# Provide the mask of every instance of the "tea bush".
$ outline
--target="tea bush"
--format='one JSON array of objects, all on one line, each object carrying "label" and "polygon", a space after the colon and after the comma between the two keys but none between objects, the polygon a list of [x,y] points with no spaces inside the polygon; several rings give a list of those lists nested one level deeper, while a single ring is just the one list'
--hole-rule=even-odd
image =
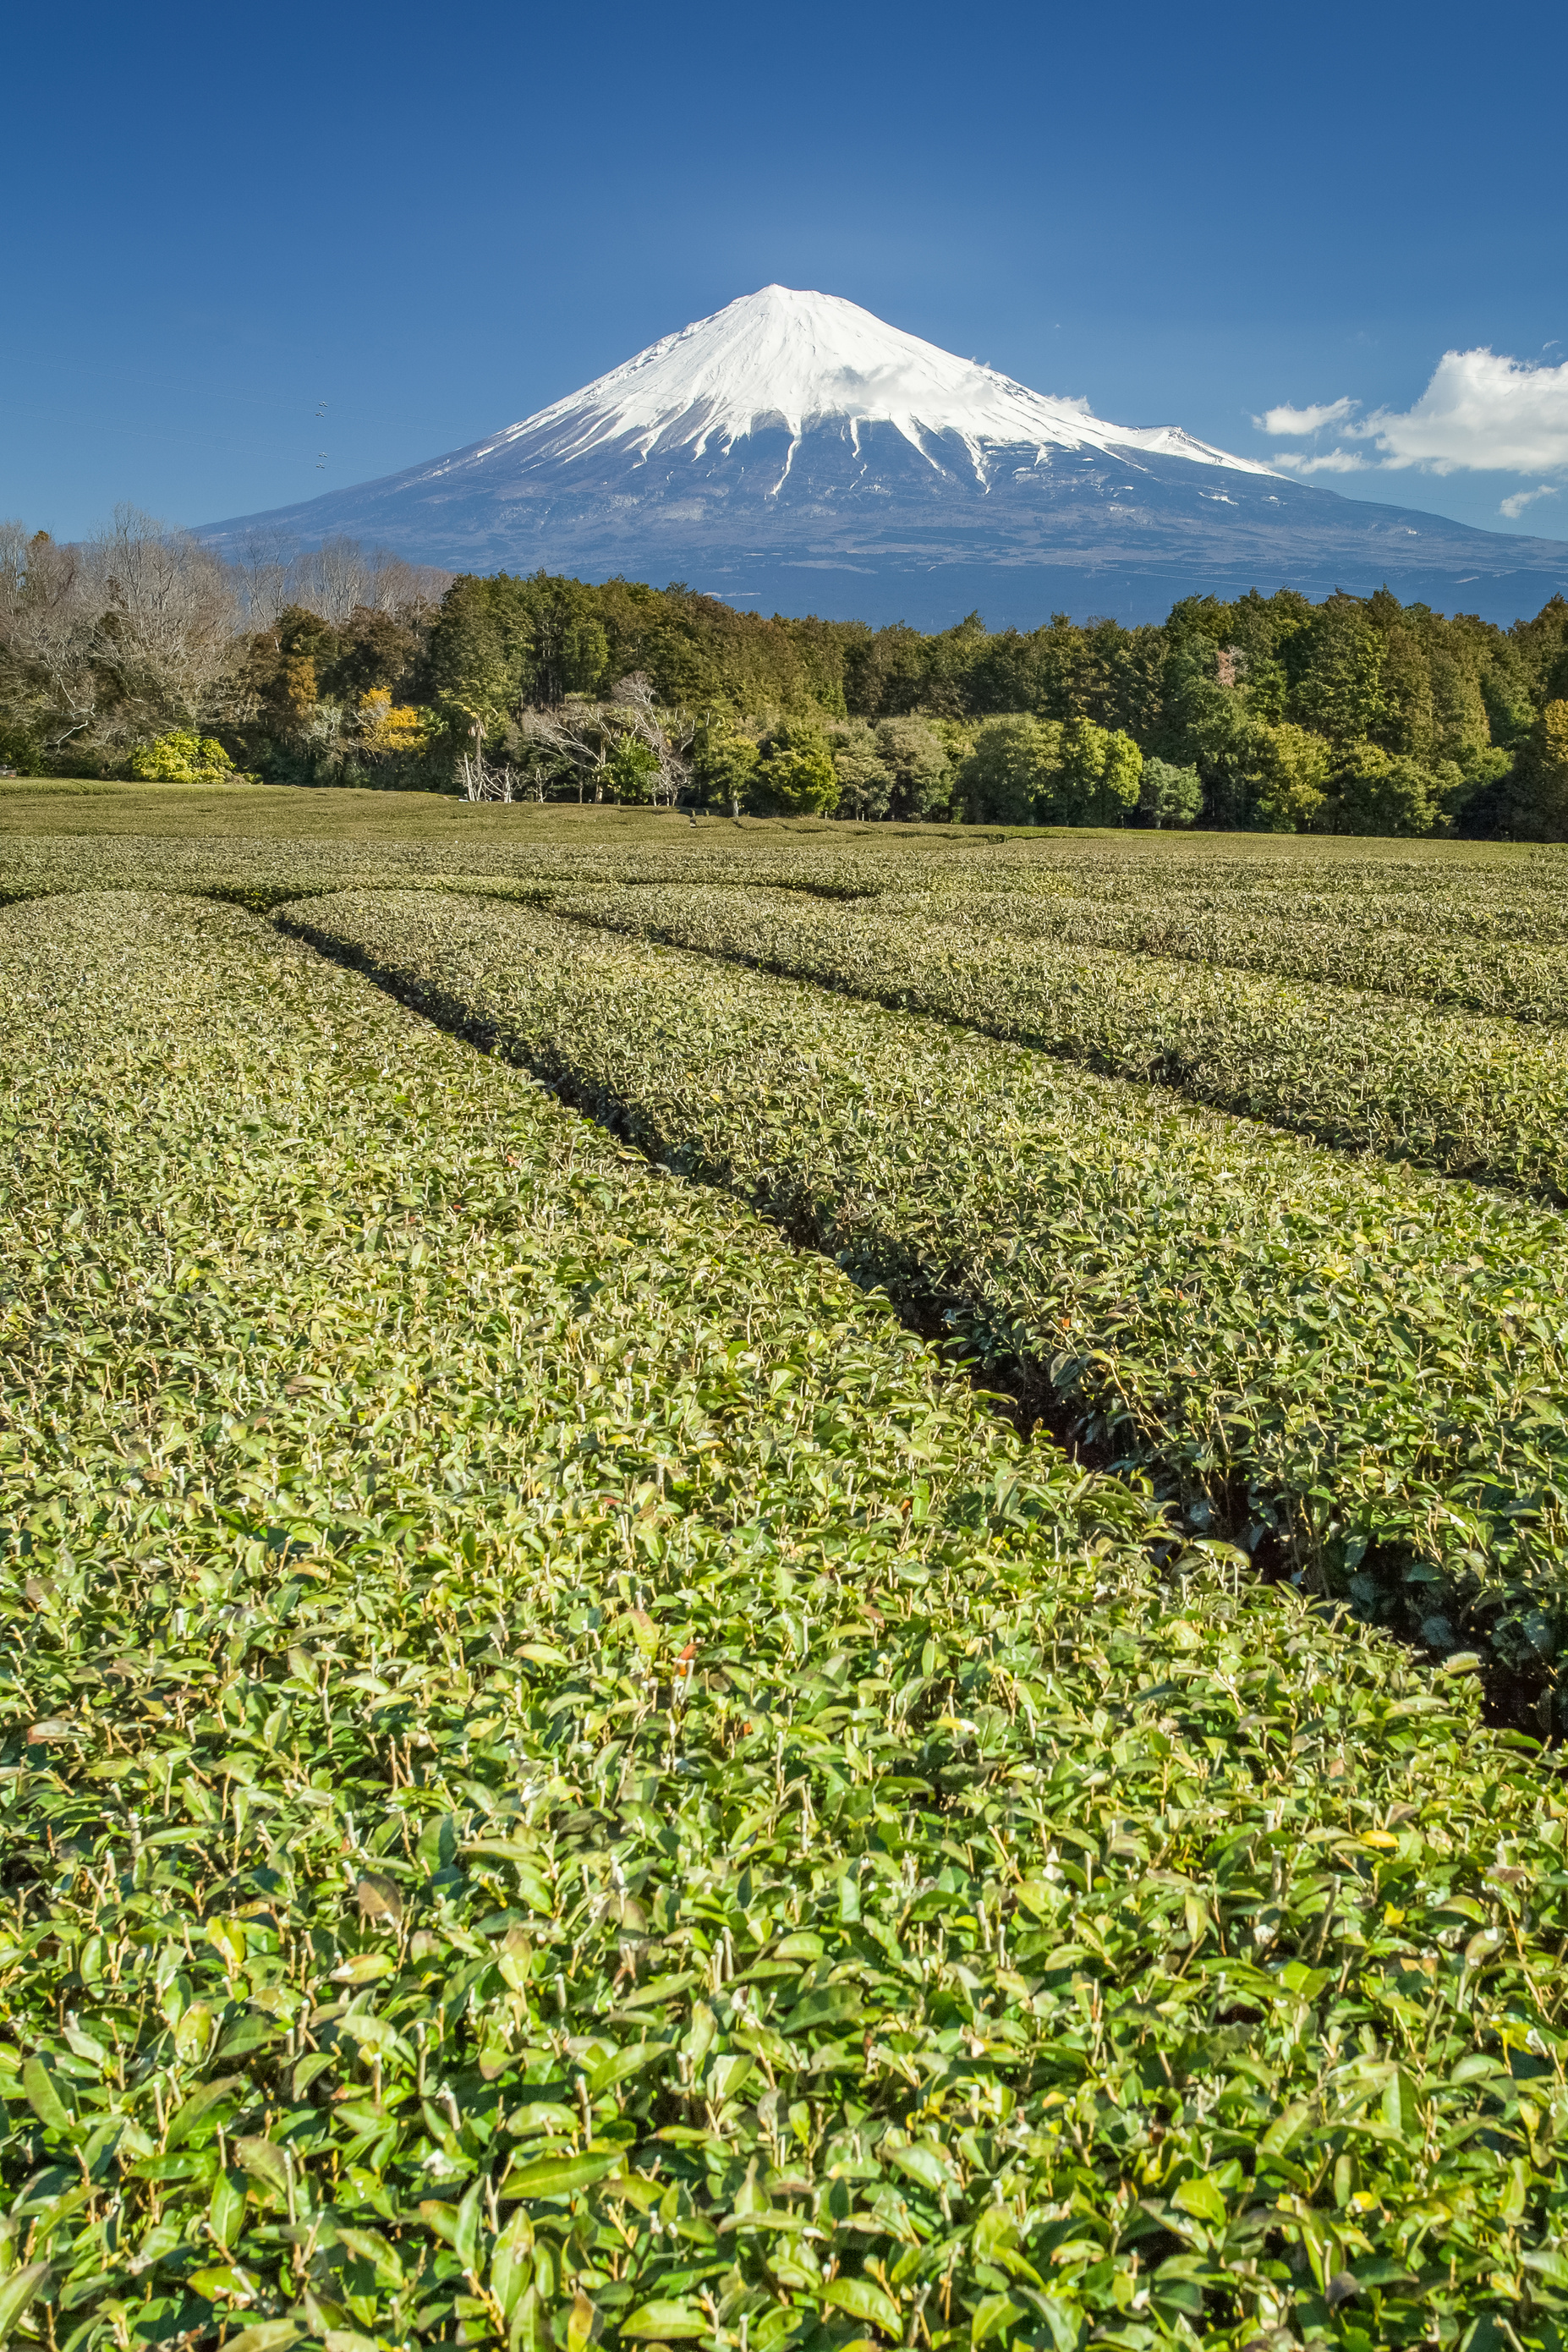
[{"label": "tea bush", "polygon": [[[785,2294],[717,2225],[784,2147],[833,2195],[822,2152],[857,2125],[917,2132],[927,2076],[901,2060],[869,2101],[839,2048],[850,2012],[923,2015],[925,1962],[848,1996],[855,1886],[889,1934],[948,1872],[915,1946],[930,1958],[931,2017],[910,2047],[963,2053],[968,1979],[947,1972],[975,1939],[989,1973],[1025,1869],[1055,1866],[1008,1791],[1036,1746],[1007,1675],[1029,1672],[1032,1617],[1103,1596],[1133,1627],[1160,1619],[1148,1504],[1013,1438],[879,1307],[730,1207],[661,1181],[546,1097],[231,910],[110,895],[52,902],[0,919],[9,1179],[3,1242],[5,1541],[0,2090],[0,2326],[48,2325],[58,2345],[209,2336],[224,2318],[261,2347],[307,2336],[544,2335],[586,2294],[605,2321],[696,2284],[744,2309],[816,2320],[813,2252]],[[955,1711],[973,1697],[1000,1759],[979,1768]],[[737,2099],[751,2074],[788,2093],[761,2117]],[[969,2158],[931,2210],[979,2200]],[[1230,1611],[1205,1587],[1196,1601],[1223,1643]]]},{"label": "tea bush", "polygon": [[1275,910],[1282,927],[1317,921],[1529,942],[1568,940],[1568,865],[1562,852],[1489,845],[1427,845],[1258,835],[1182,841],[1166,835],[1006,834],[969,827],[866,825],[805,820],[741,825],[605,809],[586,823],[556,808],[497,807],[416,793],[227,786],[196,790],[14,782],[0,788],[0,904],[43,894],[111,887],[189,891],[264,909],[322,887],[426,887],[467,879],[510,885],[723,882],[846,898],[934,890],[1189,906],[1194,910]]},{"label": "tea bush", "polygon": [[731,1188],[1014,1378],[1041,1411],[1059,1402],[1084,1442],[1150,1465],[1202,1524],[1222,1513],[1233,1539],[1394,1619],[1440,1649],[1483,1637],[1510,1666],[1539,1680],[1568,1642],[1568,1233],[1563,1220],[1477,1189],[1321,1150],[922,1019],[517,909],[442,898],[348,894],[289,908],[279,919],[378,973],[407,999],[530,1067],[674,1169]]},{"label": "tea bush", "polygon": [[[477,898],[708,872],[828,896],[932,880],[935,865],[737,839],[720,855],[500,848],[442,841],[5,841],[0,923],[6,1215],[0,1226],[0,2336],[58,2352],[712,2345],[718,2352],[857,2352],[857,2347],[1453,2346],[1559,2352],[1567,2337],[1564,1801],[1535,1742],[1481,1725],[1474,1655],[1433,1666],[1254,1566],[1274,1542],[1319,1577],[1469,1598],[1497,1641],[1549,1657],[1563,1535],[1560,1221],[1459,1185],[1346,1160],[943,1025]],[[1033,1364],[1121,1475],[1095,1475],[1008,1427],[896,1319],[878,1290],[1003,1370]],[[659,1172],[516,1071],[403,1009],[392,988],[516,1056],[703,1185]],[[1007,892],[1099,885],[1104,868],[970,843]],[[283,915],[383,988],[244,913],[342,879],[379,887]],[[1477,919],[1507,913],[1488,866],[1444,867]]]},{"label": "tea bush", "polygon": [[1237,968],[1342,989],[1372,990],[1424,1003],[1534,1022],[1568,1023],[1568,953],[1561,942],[1437,936],[1397,924],[1405,908],[1392,907],[1393,922],[1381,927],[1360,904],[1320,913],[1321,898],[1238,893],[1173,897],[1154,887],[1143,898],[1110,901],[1018,891],[969,892],[955,886],[943,892],[879,896],[877,915],[941,920],[964,936],[995,934]]},{"label": "tea bush", "polygon": [[699,886],[554,892],[554,910],[946,1019],[1123,1079],[1157,1083],[1342,1148],[1371,1150],[1568,1202],[1568,1044],[1514,1022],[1479,1020],[1347,989],[1300,986],[1259,973],[1023,938],[933,902],[929,912],[884,913],[880,900],[839,907],[801,895]]}]

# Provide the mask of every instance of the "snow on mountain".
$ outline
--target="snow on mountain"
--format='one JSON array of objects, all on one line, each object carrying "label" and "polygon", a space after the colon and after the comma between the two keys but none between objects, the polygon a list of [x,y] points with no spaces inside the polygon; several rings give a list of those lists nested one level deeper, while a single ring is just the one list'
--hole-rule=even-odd
[{"label": "snow on mountain", "polygon": [[993,625],[1035,626],[1055,610],[1158,619],[1178,597],[1289,585],[1315,596],[1388,583],[1400,597],[1510,621],[1568,583],[1568,548],[1552,541],[1479,531],[1417,510],[1352,499],[1207,446],[1176,427],[1122,427],[1094,417],[1085,400],[1047,396],[887,324],[843,298],[769,286],[658,341],[582,389],[484,440],[384,478],[208,528],[209,541],[239,551],[285,532],[310,545],[341,533],[458,571],[561,572],[589,579],[680,580],[744,607],[942,627],[976,606]]},{"label": "snow on mountain", "polygon": [[540,458],[578,459],[608,444],[634,443],[644,458],[689,447],[700,457],[715,443],[726,451],[761,430],[782,425],[791,436],[780,488],[803,436],[824,427],[845,425],[858,455],[860,426],[886,423],[940,472],[944,470],[928,442],[951,434],[963,445],[979,482],[986,483],[988,450],[1124,449],[1185,457],[1205,465],[1272,477],[1272,469],[1210,447],[1176,427],[1123,428],[1096,420],[1084,399],[1044,397],[978,362],[963,360],[890,326],[846,299],[771,285],[658,341],[583,389],[460,455],[470,461],[487,457],[526,436]]}]

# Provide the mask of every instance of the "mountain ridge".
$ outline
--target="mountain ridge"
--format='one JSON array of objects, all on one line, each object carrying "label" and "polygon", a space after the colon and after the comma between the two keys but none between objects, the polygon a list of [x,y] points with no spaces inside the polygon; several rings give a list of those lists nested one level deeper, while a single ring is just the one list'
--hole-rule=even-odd
[{"label": "mountain ridge", "polygon": [[400,554],[460,570],[558,571],[591,577],[681,578],[730,602],[939,626],[974,604],[997,626],[1088,605],[1122,619],[1157,618],[1180,595],[1290,585],[1312,595],[1388,584],[1403,598],[1510,620],[1568,584],[1568,544],[1475,530],[1419,510],[1346,499],[1196,440],[1179,426],[1122,427],[1095,417],[1085,401],[1047,396],[892,327],[842,298],[769,286],[656,342],[589,384],[494,435],[416,467],[309,501],[205,527],[201,536],[230,549],[266,530],[378,538]]}]

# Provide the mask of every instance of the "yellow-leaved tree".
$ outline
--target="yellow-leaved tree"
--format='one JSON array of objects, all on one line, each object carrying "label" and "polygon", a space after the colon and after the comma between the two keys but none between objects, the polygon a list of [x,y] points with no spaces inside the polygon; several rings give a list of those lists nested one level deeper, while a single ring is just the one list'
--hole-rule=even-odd
[{"label": "yellow-leaved tree", "polygon": [[358,733],[362,748],[378,756],[418,753],[426,748],[430,737],[429,715],[416,706],[395,706],[387,688],[374,688],[361,696],[358,705]]}]

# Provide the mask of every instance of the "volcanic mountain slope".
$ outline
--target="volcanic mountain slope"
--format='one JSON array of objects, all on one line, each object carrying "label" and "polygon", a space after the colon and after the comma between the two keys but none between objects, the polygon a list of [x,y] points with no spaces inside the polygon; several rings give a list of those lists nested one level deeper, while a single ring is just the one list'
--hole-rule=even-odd
[{"label": "volcanic mountain slope", "polygon": [[741,604],[940,626],[978,605],[993,625],[1037,624],[1052,608],[1158,618],[1178,595],[1291,585],[1317,597],[1337,586],[1363,593],[1385,581],[1400,596],[1510,620],[1568,584],[1568,544],[1498,534],[1306,486],[1194,439],[1178,427],[1127,428],[1102,423],[1079,401],[1049,398],[887,325],[847,299],[770,286],[661,341],[575,394],[472,446],[358,488],[211,527],[203,535],[230,548],[279,528],[311,544],[340,532],[384,543],[405,556],[462,570],[560,571],[584,577],[679,578]]}]

